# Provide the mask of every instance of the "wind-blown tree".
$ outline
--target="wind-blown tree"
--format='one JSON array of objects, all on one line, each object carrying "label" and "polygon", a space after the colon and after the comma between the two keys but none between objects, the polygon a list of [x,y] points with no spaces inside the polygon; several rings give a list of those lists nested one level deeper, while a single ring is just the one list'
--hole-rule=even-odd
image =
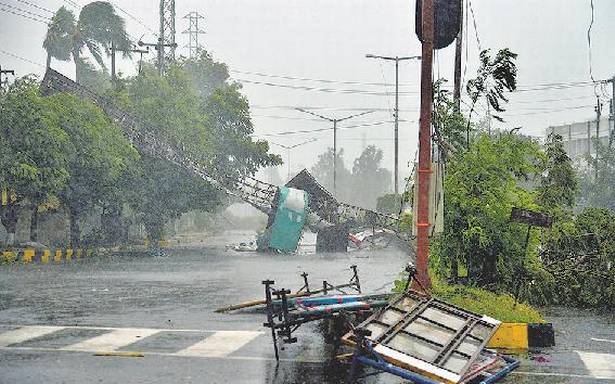
[{"label": "wind-blown tree", "polygon": [[[334,192],[334,174],[333,170],[334,164],[334,155],[333,148],[327,148],[327,151],[318,155],[317,161],[311,169],[311,172],[318,181],[325,188],[333,194]],[[351,171],[346,168],[344,161],[344,150],[340,149],[336,155],[336,186],[335,197],[342,201],[351,202],[354,196],[354,192],[351,187],[352,177]]]},{"label": "wind-blown tree", "polygon": [[39,206],[64,187],[69,177],[66,167],[66,157],[64,151],[68,141],[66,133],[57,125],[45,102],[38,94],[38,83],[32,78],[27,77],[16,80],[0,98],[0,141],[2,148],[0,152],[0,188],[8,194],[8,204],[0,206],[0,219],[7,232],[6,242],[13,245],[18,217],[24,209],[30,208],[35,218]]},{"label": "wind-blown tree", "polygon": [[534,178],[539,171],[541,153],[537,144],[519,135],[507,134],[495,139],[482,134],[468,151],[458,153],[449,161],[444,183],[446,196],[444,232],[434,241],[433,259],[437,261],[441,273],[446,274],[452,271],[453,279],[457,277],[455,267],[458,263],[466,266],[469,278],[473,283],[481,285],[492,285],[497,284],[505,288],[511,288],[514,281],[516,272],[519,267],[534,264],[536,253],[536,237],[531,238],[529,257],[525,252],[526,227],[509,221],[512,208],[517,207],[538,210],[533,191],[524,187],[522,182]]},{"label": "wind-blown tree", "polygon": [[354,186],[355,197],[353,202],[363,207],[372,209],[376,207],[378,197],[390,191],[392,186],[391,179],[391,172],[387,169],[382,167],[383,154],[382,150],[373,145],[369,145],[364,150],[359,157],[354,160],[352,171],[352,182]]},{"label": "wind-blown tree", "polygon": [[588,159],[588,163],[593,165],[582,174],[581,181],[581,194],[580,205],[584,207],[596,207],[607,208],[615,212],[615,149],[604,143],[599,140],[594,140],[593,144],[596,149],[596,157]]},{"label": "wind-blown tree", "polygon": [[101,110],[91,103],[68,94],[58,94],[50,97],[46,100],[51,111],[53,111],[56,122],[68,135],[68,142],[65,148],[67,167],[70,177],[64,188],[58,191],[59,200],[66,209],[69,217],[70,235],[70,244],[74,247],[79,247],[81,239],[79,221],[82,215],[101,203],[109,196],[115,195],[117,184],[121,177],[138,158],[138,154],[123,135],[120,129],[111,123]]},{"label": "wind-blown tree", "polygon": [[505,92],[513,92],[516,88],[517,68],[515,62],[517,55],[507,48],[498,51],[492,60],[489,49],[483,50],[480,54],[480,64],[476,78],[470,79],[466,86],[466,90],[470,98],[471,103],[466,130],[466,139],[469,145],[470,121],[478,100],[485,96],[488,103],[495,111],[491,116],[502,123],[503,118],[498,114],[505,111],[503,104],[509,102]]},{"label": "wind-blown tree", "polygon": [[457,110],[454,100],[452,98],[451,92],[443,87],[447,81],[446,79],[439,79],[433,83],[434,104],[433,111],[434,139],[442,152],[445,159],[454,152],[467,146],[465,135],[467,121],[461,112]]},{"label": "wind-blown tree", "polygon": [[[216,83],[211,92],[200,92],[196,87],[204,84],[194,83],[189,71],[184,68],[184,63],[180,62],[169,67],[165,76],[160,77],[154,68],[146,66],[140,76],[127,80],[125,88],[117,96],[118,100],[146,121],[156,136],[182,151],[207,168],[209,173],[218,179],[227,181],[254,174],[258,168],[280,164],[279,156],[268,154],[267,142],[253,141],[249,136],[253,131],[247,102],[239,92],[239,87],[228,82]],[[145,226],[152,245],[163,235],[164,225],[184,213],[195,210],[212,211],[221,208],[226,200],[211,185],[174,165],[152,156],[142,156],[137,165],[134,179],[127,187],[128,202],[138,218]],[[212,60],[207,56],[202,56],[201,60]],[[198,62],[190,61],[198,68]],[[204,66],[211,65],[203,61]]]},{"label": "wind-blown tree", "polygon": [[[63,61],[68,61],[72,59],[75,64],[76,81],[81,82],[84,73],[91,73],[92,67],[88,60],[82,55],[87,51],[102,68],[106,68],[104,61],[103,54],[109,55],[112,42],[117,48],[126,49],[131,47],[132,43],[125,29],[125,21],[117,15],[113,7],[109,2],[101,1],[95,1],[84,6],[81,10],[77,19],[72,11],[63,6],[58,9],[52,18],[43,45],[47,53],[47,66],[50,66],[52,58]],[[130,54],[124,52],[125,57]]]},{"label": "wind-blown tree", "polygon": [[545,144],[545,155],[546,163],[540,181],[540,185],[538,189],[538,203],[546,210],[550,213],[559,217],[566,213],[570,214],[575,204],[579,186],[578,179],[570,158],[566,153],[561,135],[557,134],[550,134]]}]

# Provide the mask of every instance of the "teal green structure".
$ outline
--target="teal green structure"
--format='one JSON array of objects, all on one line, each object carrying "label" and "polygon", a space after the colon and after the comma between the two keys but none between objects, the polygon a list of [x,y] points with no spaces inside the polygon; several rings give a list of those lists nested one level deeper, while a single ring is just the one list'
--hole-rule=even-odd
[{"label": "teal green structure", "polygon": [[284,187],[279,187],[279,202],[271,229],[271,233],[269,241],[269,248],[284,252],[290,253],[296,251],[306,220],[307,210],[309,201],[308,194],[304,191],[292,188]]}]

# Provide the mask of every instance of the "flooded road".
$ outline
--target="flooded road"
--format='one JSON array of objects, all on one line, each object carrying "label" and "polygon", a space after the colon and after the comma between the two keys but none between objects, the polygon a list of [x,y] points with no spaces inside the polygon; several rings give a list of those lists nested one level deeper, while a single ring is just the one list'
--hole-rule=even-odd
[{"label": "flooded road", "polygon": [[[276,286],[296,290],[302,286],[301,272],[308,272],[311,285],[319,288],[324,280],[338,284],[347,282],[351,276],[349,265],[357,264],[364,292],[387,292],[407,261],[404,254],[390,250],[341,254],[267,255],[223,250],[225,243],[243,240],[241,235],[235,234],[209,240],[206,248],[169,251],[166,257],[139,257],[117,256],[57,265],[22,265],[2,266],[0,281],[0,383],[298,383],[342,383],[346,377],[347,367],[330,361],[335,352],[327,345],[315,324],[306,325],[297,333],[298,343],[290,345],[281,353],[282,362],[276,367],[270,337],[262,326],[264,315],[253,310],[221,315],[213,312],[216,308],[262,297],[264,279],[276,280]],[[615,382],[615,320],[612,314],[554,309],[549,309],[546,316],[556,327],[556,347],[523,355],[521,368],[507,379],[505,383],[576,383]],[[92,352],[105,346],[126,352],[140,352],[143,357],[96,356]],[[372,383],[400,383],[392,376],[380,375],[361,381]]]}]

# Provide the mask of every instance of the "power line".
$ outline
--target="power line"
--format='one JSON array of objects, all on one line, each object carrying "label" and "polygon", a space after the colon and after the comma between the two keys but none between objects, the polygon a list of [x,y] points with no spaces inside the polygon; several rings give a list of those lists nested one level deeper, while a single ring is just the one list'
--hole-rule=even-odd
[{"label": "power line", "polygon": [[37,18],[12,11],[13,10],[2,8],[0,6],[0,11],[10,13],[14,15],[22,17],[28,19],[47,25],[49,21],[42,20]]},{"label": "power line", "polygon": [[477,45],[480,53],[481,51],[482,53],[482,45],[480,40],[478,31],[477,27],[477,23],[474,11],[470,0],[468,0],[468,3],[471,15],[472,15],[473,24],[475,32],[476,39],[477,41]]},{"label": "power line", "polygon": [[119,6],[116,2],[111,2],[114,6],[115,7],[123,13],[127,15],[127,16],[141,25],[146,29],[152,33],[157,36],[158,34],[154,29],[150,27],[140,19]]},{"label": "power line", "polygon": [[25,62],[39,66],[43,68],[47,67],[46,66],[40,63],[36,62],[33,61],[23,57],[6,51],[2,49],[0,49],[0,53],[10,56]]},{"label": "power line", "polygon": [[[356,85],[375,86],[379,87],[384,86],[394,86],[394,83],[365,82],[349,80],[337,80],[327,79],[311,78],[292,76],[287,75],[269,74],[261,72],[246,71],[236,70],[231,70],[228,72],[235,73],[245,75],[257,76],[261,77],[281,79],[313,82],[317,82],[329,84]],[[402,85],[409,86],[414,84],[399,84]]]},{"label": "power line", "polygon": [[29,11],[25,9],[11,5],[6,3],[0,2],[0,5],[10,8],[16,11],[25,13],[44,20],[46,19],[50,21],[51,20],[49,17],[32,12]]},{"label": "power line", "polygon": [[[388,96],[387,93],[363,90],[355,89],[345,89],[327,88],[323,88],[304,86],[275,83],[243,79],[239,79],[235,78],[234,80],[242,83],[282,88],[298,90],[313,91],[323,92],[328,93],[351,94],[358,94],[374,96]],[[404,91],[399,94],[411,95],[419,94],[419,91]]]},{"label": "power line", "polygon": [[17,1],[31,6],[35,8],[49,13],[54,14],[54,12],[44,7],[32,3],[25,0],[15,0]]}]

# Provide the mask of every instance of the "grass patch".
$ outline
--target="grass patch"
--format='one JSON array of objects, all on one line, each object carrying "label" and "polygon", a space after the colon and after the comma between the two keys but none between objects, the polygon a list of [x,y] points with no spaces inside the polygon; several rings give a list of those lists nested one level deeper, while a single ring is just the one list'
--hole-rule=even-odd
[{"label": "grass patch", "polygon": [[[503,322],[537,323],[545,322],[538,310],[526,304],[519,303],[515,306],[515,299],[509,294],[500,294],[478,288],[461,285],[449,285],[437,279],[433,279],[431,293],[435,298],[475,313],[489,316]],[[403,284],[396,284],[396,291],[401,291]]]}]

